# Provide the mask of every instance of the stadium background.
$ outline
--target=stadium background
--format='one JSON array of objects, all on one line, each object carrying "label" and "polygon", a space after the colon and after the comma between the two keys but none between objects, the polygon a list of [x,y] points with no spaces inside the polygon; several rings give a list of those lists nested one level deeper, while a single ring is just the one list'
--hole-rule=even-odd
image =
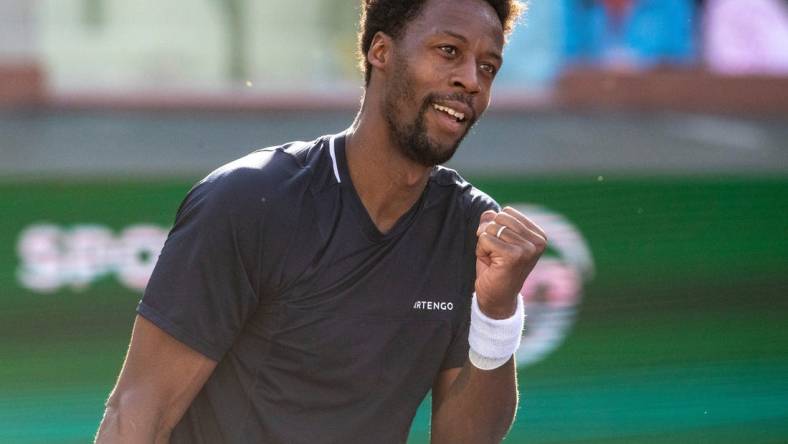
[{"label": "stadium background", "polygon": [[[541,443],[785,442],[788,438],[788,83],[788,7],[783,0],[656,1],[532,0],[530,15],[512,37],[491,109],[450,164],[502,203],[524,205],[546,225],[556,244],[528,286],[529,322],[519,373],[522,403],[508,442]],[[90,441],[122,361],[141,288],[177,206],[189,187],[216,166],[261,146],[343,130],[353,118],[360,91],[353,53],[356,12],[348,1],[226,1],[10,0],[0,5],[0,443],[73,443]],[[428,399],[414,420],[411,443],[427,442]],[[747,3],[746,15],[735,9]]]}]

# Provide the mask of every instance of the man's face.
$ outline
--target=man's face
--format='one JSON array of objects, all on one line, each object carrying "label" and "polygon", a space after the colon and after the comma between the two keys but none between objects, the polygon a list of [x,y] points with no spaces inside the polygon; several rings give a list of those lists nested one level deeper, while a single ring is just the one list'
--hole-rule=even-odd
[{"label": "man's face", "polygon": [[407,25],[401,38],[396,41],[392,53],[392,68],[384,86],[383,111],[394,141],[408,158],[424,166],[431,166],[448,162],[464,137],[489,104],[492,82],[502,62],[503,32],[501,23],[492,7],[483,0],[429,0],[417,18]]}]

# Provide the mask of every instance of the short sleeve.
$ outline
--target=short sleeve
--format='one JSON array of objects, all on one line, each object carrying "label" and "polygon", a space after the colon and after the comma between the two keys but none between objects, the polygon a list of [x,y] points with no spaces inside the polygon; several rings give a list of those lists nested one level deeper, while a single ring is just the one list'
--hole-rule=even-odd
[{"label": "short sleeve", "polygon": [[142,299],[137,309],[138,313],[178,340],[211,359],[218,361],[228,350],[258,304],[257,266],[259,253],[258,224],[261,216],[256,213],[257,209],[246,196],[244,180],[230,174],[199,183],[186,197],[178,211],[175,223],[167,239]]},{"label": "short sleeve", "polygon": [[466,320],[462,322],[459,328],[455,333],[452,339],[452,341],[441,365],[441,370],[462,367],[467,359],[469,350],[468,334],[469,332],[469,313]]}]

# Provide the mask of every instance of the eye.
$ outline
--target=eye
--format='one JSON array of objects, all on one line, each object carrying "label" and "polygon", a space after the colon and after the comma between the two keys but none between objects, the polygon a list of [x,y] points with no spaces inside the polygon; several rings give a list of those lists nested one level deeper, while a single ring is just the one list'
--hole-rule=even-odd
[{"label": "eye", "polygon": [[451,45],[443,45],[438,48],[448,56],[452,57],[456,56],[458,51],[456,47]]},{"label": "eye", "polygon": [[481,70],[487,72],[488,74],[495,75],[497,71],[497,69],[494,65],[490,64],[481,64],[480,67]]}]

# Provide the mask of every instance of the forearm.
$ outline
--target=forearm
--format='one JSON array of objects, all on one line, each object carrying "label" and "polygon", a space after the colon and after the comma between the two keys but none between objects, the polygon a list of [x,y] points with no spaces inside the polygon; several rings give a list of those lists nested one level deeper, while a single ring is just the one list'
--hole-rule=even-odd
[{"label": "forearm", "polygon": [[144,443],[167,444],[172,429],[166,427],[159,414],[153,410],[142,407],[142,403],[135,403],[130,399],[121,402],[111,397],[108,403],[95,440],[96,444],[113,443]]},{"label": "forearm", "polygon": [[510,359],[507,363],[500,367],[489,371],[480,370],[467,361],[461,371],[437,406],[433,406],[432,431],[432,444],[451,443],[498,443],[503,439],[513,422],[517,406],[518,395],[514,360]]},{"label": "forearm", "polygon": [[150,321],[141,316],[136,317],[128,353],[116,385],[107,401],[105,414],[96,437],[96,443],[167,443],[172,432],[218,363],[183,344]]}]

